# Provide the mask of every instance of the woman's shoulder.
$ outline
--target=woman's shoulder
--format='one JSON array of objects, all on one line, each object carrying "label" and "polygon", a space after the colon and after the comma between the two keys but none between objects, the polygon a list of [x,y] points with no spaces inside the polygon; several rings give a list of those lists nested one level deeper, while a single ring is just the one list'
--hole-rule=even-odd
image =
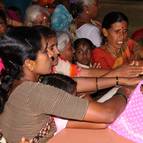
[{"label": "woman's shoulder", "polygon": [[[39,82],[27,81],[25,81],[23,82],[16,87],[13,91],[12,94],[15,93],[13,94],[17,93],[26,94],[33,92],[34,92],[41,89],[43,87],[45,87],[45,85]],[[48,88],[48,85],[47,86]]]},{"label": "woman's shoulder", "polygon": [[106,54],[106,52],[105,48],[101,47],[97,47],[99,48],[95,48],[93,51],[93,54],[97,54],[95,55],[100,54],[102,54],[100,55],[105,54]]},{"label": "woman's shoulder", "polygon": [[99,30],[99,28],[95,25],[90,23],[86,23],[84,24],[77,29],[86,29],[90,30],[95,29]]}]

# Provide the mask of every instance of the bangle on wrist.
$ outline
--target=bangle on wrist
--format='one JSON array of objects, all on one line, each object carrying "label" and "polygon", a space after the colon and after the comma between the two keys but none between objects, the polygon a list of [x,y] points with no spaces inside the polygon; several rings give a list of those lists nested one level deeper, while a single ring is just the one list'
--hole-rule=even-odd
[{"label": "bangle on wrist", "polygon": [[116,86],[119,85],[119,78],[120,77],[116,76]]}]

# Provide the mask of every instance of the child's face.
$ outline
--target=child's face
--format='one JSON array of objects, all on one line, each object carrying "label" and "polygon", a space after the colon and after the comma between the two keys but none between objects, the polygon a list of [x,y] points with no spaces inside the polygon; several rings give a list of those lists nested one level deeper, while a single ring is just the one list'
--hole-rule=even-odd
[{"label": "child's face", "polygon": [[75,57],[76,61],[82,64],[87,65],[89,66],[91,62],[91,47],[90,49],[89,45],[85,44],[87,45],[80,44],[76,50],[75,51]]}]

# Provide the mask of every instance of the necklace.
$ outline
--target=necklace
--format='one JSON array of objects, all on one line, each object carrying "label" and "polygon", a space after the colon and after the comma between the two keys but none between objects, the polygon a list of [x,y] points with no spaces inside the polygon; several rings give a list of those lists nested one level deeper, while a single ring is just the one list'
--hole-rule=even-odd
[{"label": "necklace", "polygon": [[117,50],[110,45],[109,44],[105,44],[105,48],[112,56],[117,57],[119,56],[119,51],[115,51]]},{"label": "necklace", "polygon": [[107,43],[106,45],[105,43],[105,48],[112,56],[117,57],[124,55],[122,54],[125,53],[125,51],[127,48],[127,44],[123,44],[119,49],[114,48],[110,45]]}]

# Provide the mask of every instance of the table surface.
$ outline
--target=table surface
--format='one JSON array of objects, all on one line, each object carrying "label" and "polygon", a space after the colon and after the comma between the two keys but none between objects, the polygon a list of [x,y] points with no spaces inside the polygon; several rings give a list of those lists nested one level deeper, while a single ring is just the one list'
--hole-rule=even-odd
[{"label": "table surface", "polygon": [[110,129],[91,130],[87,129],[69,129],[67,128],[63,130],[51,139],[49,139],[51,140],[47,142],[50,143],[133,143],[133,141],[131,141],[121,136],[120,136],[114,132]]}]

